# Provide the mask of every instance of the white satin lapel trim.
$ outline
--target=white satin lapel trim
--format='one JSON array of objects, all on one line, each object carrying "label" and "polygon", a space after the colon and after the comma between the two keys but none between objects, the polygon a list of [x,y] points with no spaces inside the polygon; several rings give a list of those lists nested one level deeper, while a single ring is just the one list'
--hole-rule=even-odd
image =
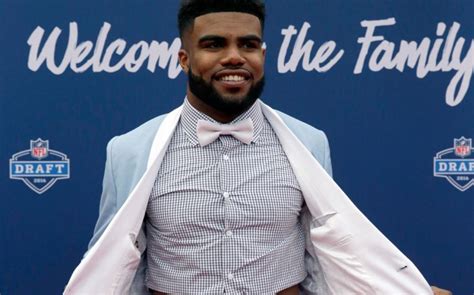
[{"label": "white satin lapel trim", "polygon": [[64,294],[109,294],[114,286],[115,277],[111,277],[111,273],[116,272],[121,266],[117,264],[123,254],[123,248],[116,245],[121,239],[130,237],[129,243],[132,244],[134,239],[136,238],[141,228],[149,197],[160,165],[181,114],[181,106],[166,116],[158,129],[151,148],[146,171],[127,198],[125,202],[116,214],[99,239],[84,258],[74,271],[65,290]]},{"label": "white satin lapel trim", "polygon": [[[358,209],[293,133],[274,110],[262,103],[262,109],[266,118],[272,126],[280,141],[302,190],[305,201],[313,217],[314,224],[311,229],[311,239],[330,291],[335,294],[429,294],[431,290],[428,284],[414,264],[399,251]],[[396,264],[410,265],[410,270],[403,273],[397,272]],[[353,262],[341,258],[341,253],[345,255],[351,254],[354,258]],[[342,242],[348,242],[342,238],[351,238],[350,243],[341,248],[336,247]],[[330,235],[337,238],[332,241]]]}]

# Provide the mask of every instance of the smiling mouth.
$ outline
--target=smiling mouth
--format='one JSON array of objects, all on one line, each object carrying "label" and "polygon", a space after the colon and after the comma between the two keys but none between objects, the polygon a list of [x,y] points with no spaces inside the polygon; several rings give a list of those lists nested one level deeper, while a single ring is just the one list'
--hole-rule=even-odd
[{"label": "smiling mouth", "polygon": [[228,76],[223,76],[217,79],[218,81],[231,82],[242,82],[240,81],[248,80],[249,79],[243,76],[237,75],[226,75]]},{"label": "smiling mouth", "polygon": [[224,70],[220,72],[218,72],[215,76],[215,80],[227,84],[235,85],[238,84],[243,84],[250,80],[251,79],[251,75],[248,71],[244,70]]}]

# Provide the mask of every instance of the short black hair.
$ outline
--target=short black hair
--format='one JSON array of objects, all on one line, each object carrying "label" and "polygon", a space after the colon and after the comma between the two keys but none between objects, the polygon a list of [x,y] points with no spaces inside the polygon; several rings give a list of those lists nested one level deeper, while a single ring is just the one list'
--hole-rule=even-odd
[{"label": "short black hair", "polygon": [[263,0],[182,0],[178,14],[178,28],[181,39],[186,29],[194,23],[195,18],[205,14],[217,12],[239,12],[251,14],[259,18],[263,33],[265,18],[265,5]]}]

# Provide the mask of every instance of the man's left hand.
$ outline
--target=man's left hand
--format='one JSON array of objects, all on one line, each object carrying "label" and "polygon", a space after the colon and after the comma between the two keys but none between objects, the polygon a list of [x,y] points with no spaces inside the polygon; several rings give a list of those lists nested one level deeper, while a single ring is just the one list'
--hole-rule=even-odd
[{"label": "man's left hand", "polygon": [[452,292],[448,290],[442,289],[435,286],[431,286],[431,288],[433,292],[434,295],[452,295]]}]

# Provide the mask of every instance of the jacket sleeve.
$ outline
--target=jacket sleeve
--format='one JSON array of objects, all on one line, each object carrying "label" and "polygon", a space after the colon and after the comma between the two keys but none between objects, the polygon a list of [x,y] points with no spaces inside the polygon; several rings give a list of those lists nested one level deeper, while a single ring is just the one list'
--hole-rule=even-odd
[{"label": "jacket sleeve", "polygon": [[88,248],[89,250],[95,244],[105,230],[108,225],[118,210],[117,205],[117,193],[113,171],[113,145],[117,137],[113,137],[107,145],[107,150],[106,163],[104,172],[103,185],[103,189],[101,197],[99,211],[99,215],[94,231],[92,238],[89,243]]}]

